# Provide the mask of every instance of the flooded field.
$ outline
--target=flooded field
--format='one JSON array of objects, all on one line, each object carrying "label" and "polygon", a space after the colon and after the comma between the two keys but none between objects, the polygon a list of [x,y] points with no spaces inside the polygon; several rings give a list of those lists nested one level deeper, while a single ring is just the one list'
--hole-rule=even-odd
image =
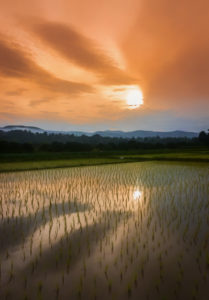
[{"label": "flooded field", "polygon": [[205,300],[209,298],[209,166],[201,164],[189,164],[144,162],[137,163],[25,172],[0,174],[0,299],[151,299],[196,299]]}]

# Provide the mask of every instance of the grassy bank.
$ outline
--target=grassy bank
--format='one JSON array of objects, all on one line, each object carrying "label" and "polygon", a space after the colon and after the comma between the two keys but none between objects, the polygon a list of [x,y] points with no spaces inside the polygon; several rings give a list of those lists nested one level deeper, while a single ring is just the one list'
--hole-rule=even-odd
[{"label": "grassy bank", "polygon": [[192,149],[170,150],[166,149],[160,150],[153,150],[137,152],[132,151],[128,152],[102,152],[96,153],[92,152],[88,153],[40,153],[14,154],[0,154],[0,172],[45,169],[54,168],[71,167],[80,166],[97,165],[117,163],[121,163],[143,161],[155,160],[164,161],[180,161],[203,162],[209,163],[209,149],[205,148]]}]

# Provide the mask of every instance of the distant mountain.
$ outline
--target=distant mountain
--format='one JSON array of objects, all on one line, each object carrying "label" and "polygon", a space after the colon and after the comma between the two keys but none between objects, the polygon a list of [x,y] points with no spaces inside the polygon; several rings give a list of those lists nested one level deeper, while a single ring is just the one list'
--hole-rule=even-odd
[{"label": "distant mountain", "polygon": [[113,131],[109,130],[105,131],[87,132],[79,131],[59,131],[45,130],[38,127],[19,125],[8,125],[10,126],[0,127],[0,130],[7,132],[10,131],[18,130],[22,130],[29,131],[35,133],[43,133],[45,132],[49,134],[73,134],[77,136],[85,135],[88,136],[92,136],[96,134],[105,137],[126,138],[130,139],[131,138],[137,138],[156,137],[165,138],[169,137],[176,138],[182,138],[184,137],[189,138],[193,138],[198,136],[198,133],[195,132],[177,131],[164,132],[160,131],[147,131],[143,130],[129,131],[128,132],[124,131]]},{"label": "distant mountain", "polygon": [[171,137],[175,138],[184,137],[191,138],[199,136],[197,135],[199,134],[194,132],[176,131],[165,132],[151,131],[138,130],[136,131],[131,131],[127,132],[121,131],[97,131],[96,134],[98,134],[104,137],[112,137],[131,138],[139,138],[154,137],[158,137],[156,136],[163,138]]},{"label": "distant mountain", "polygon": [[29,131],[35,133],[43,133],[46,131],[40,128],[31,126],[17,125],[7,125],[9,126],[0,127],[0,130],[2,130],[6,132],[10,131],[21,130]]}]

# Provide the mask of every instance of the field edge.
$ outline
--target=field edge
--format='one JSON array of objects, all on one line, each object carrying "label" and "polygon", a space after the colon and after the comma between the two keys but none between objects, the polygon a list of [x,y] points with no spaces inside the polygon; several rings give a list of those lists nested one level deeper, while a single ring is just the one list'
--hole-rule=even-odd
[{"label": "field edge", "polygon": [[9,172],[27,171],[48,169],[80,167],[101,165],[116,164],[136,162],[150,161],[185,162],[209,163],[209,154],[204,155],[196,154],[198,153],[192,154],[190,153],[186,155],[185,153],[181,154],[173,153],[174,154],[168,153],[170,154],[159,155],[161,154],[151,155],[130,155],[106,157],[102,158],[103,157],[95,158],[74,158],[70,159],[48,160],[27,161],[9,162],[1,162],[0,167],[0,173]]}]

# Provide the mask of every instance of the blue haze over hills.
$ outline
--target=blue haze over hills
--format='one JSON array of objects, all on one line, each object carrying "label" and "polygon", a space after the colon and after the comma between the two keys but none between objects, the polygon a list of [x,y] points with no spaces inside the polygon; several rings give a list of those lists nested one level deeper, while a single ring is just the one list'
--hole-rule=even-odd
[{"label": "blue haze over hills", "polygon": [[109,130],[103,131],[88,132],[82,131],[61,131],[45,130],[41,128],[32,126],[18,125],[7,125],[9,126],[0,127],[0,130],[7,132],[9,131],[20,130],[24,130],[29,131],[35,133],[42,133],[46,132],[48,134],[69,134],[69,135],[73,134],[77,136],[85,135],[88,136],[92,136],[96,134],[97,134],[103,137],[125,138],[129,139],[132,138],[136,138],[157,137],[165,138],[169,137],[176,138],[182,138],[184,137],[189,138],[193,138],[198,136],[198,132],[190,132],[178,130],[174,131],[148,131],[144,130],[126,131],[113,131]]}]

